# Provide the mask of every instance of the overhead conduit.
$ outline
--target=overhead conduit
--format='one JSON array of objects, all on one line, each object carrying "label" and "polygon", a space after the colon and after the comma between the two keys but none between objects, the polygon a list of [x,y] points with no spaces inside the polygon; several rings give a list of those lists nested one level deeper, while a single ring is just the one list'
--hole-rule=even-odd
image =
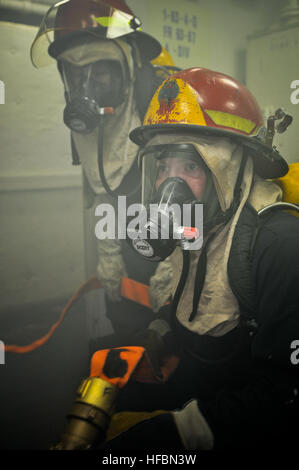
[{"label": "overhead conduit", "polygon": [[45,15],[49,9],[51,5],[55,3],[55,0],[36,1],[22,0],[0,0],[0,21],[6,21],[10,22],[28,24],[30,25],[39,26],[41,20]]}]

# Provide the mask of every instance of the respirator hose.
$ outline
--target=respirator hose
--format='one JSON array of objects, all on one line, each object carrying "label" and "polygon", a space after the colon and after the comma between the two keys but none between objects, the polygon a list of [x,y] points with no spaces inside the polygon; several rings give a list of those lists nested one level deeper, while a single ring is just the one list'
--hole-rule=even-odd
[{"label": "respirator hose", "polygon": [[[104,170],[104,161],[103,163],[104,157],[103,147],[104,133],[104,122],[105,114],[99,115],[98,136],[98,166],[100,178],[104,188],[107,193],[114,198],[117,199],[118,196],[122,195],[119,191],[121,184],[113,191],[107,181]],[[140,189],[140,182],[137,187],[131,192],[125,195],[129,198],[138,193]]]}]

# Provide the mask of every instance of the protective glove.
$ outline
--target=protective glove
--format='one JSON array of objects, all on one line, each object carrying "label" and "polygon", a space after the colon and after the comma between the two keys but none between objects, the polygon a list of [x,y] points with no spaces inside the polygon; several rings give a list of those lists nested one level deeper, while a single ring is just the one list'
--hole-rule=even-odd
[{"label": "protective glove", "polygon": [[[167,322],[161,319],[157,319],[150,323],[147,329],[137,333],[133,338],[133,343],[137,346],[142,346],[144,347],[155,378],[159,381],[166,381],[171,374],[176,368],[179,362],[180,348],[175,337],[170,328]],[[139,369],[139,378],[142,376],[141,372]],[[140,378],[139,381],[143,381]]]},{"label": "protective glove", "polygon": [[194,449],[207,450],[212,449],[214,440],[212,432],[210,428],[198,407],[196,400],[192,400],[182,410],[176,411],[169,411],[159,410],[152,412],[120,412],[112,416],[105,443],[104,448],[113,450],[124,449],[130,450],[153,449],[181,449],[196,450]]},{"label": "protective glove", "polygon": [[122,277],[127,276],[125,265],[121,251],[121,245],[119,240],[103,239],[105,240],[97,240],[97,252],[99,261],[97,267],[97,277],[102,283],[109,300],[113,302],[121,302],[121,287]]}]

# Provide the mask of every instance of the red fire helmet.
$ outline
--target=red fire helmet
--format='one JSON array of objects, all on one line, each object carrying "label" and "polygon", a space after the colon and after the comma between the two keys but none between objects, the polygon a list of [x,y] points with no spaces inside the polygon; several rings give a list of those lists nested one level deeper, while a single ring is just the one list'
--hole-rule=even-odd
[{"label": "red fire helmet", "polygon": [[131,140],[141,146],[145,145],[155,134],[163,133],[226,136],[238,141],[245,147],[249,149],[254,161],[256,172],[266,178],[280,177],[288,172],[288,165],[275,148],[266,144],[266,133],[262,113],[257,102],[247,87],[228,75],[203,68],[191,68],[174,74],[164,81],[154,94],[144,119],[143,126],[133,130],[130,135]]},{"label": "red fire helmet", "polygon": [[80,43],[80,40],[88,34],[92,34],[100,38],[106,39],[110,39],[122,37],[128,40],[134,40],[140,51],[142,57],[147,60],[151,60],[158,56],[161,52],[161,45],[156,39],[149,35],[140,31],[141,22],[133,13],[124,0],[63,0],[51,6],[43,19],[38,32],[31,47],[31,60],[36,67],[40,67],[45,66],[51,63],[51,58],[56,59],[59,54],[72,45]]}]

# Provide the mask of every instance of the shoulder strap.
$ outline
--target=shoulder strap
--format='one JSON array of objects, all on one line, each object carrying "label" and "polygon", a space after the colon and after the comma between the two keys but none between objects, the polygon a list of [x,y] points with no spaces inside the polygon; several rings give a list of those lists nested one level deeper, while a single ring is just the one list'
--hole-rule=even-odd
[{"label": "shoulder strap", "polygon": [[257,212],[249,204],[245,204],[234,232],[227,269],[229,281],[232,291],[239,301],[241,312],[248,319],[254,319],[254,292],[251,274],[252,263],[251,256],[255,242],[260,226],[260,220]]},{"label": "shoulder strap", "polygon": [[269,214],[269,212],[271,212],[282,209],[295,211],[299,213],[299,204],[292,203],[288,202],[278,202],[267,206],[259,211],[258,214],[261,218],[261,216],[265,216],[265,214]]},{"label": "shoulder strap", "polygon": [[279,202],[270,205],[258,212],[248,203],[244,206],[234,233],[228,264],[228,276],[231,288],[234,294],[237,298],[240,304],[241,314],[245,320],[255,322],[255,296],[252,275],[252,256],[257,236],[260,230],[272,214],[278,210],[294,210],[299,212],[299,205],[285,202]]}]

